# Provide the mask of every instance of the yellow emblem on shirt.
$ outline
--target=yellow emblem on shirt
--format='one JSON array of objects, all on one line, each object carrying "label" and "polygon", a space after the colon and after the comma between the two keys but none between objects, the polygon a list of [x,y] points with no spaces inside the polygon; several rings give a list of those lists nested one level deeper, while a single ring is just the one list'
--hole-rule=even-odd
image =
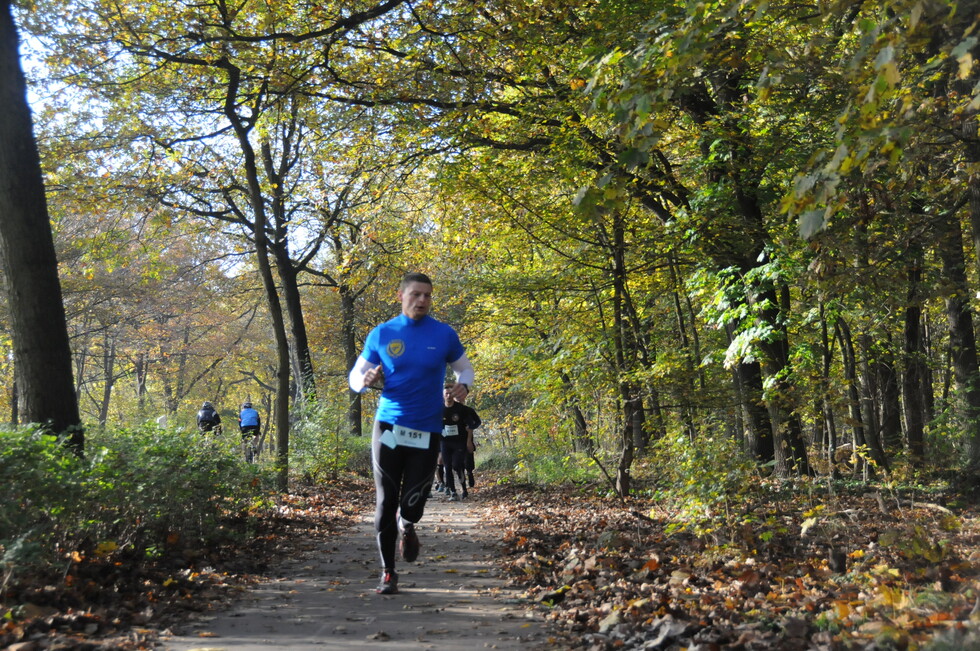
[{"label": "yellow emblem on shirt", "polygon": [[394,358],[398,357],[404,353],[405,349],[405,345],[403,341],[395,339],[388,343],[387,347],[387,351],[390,356]]}]

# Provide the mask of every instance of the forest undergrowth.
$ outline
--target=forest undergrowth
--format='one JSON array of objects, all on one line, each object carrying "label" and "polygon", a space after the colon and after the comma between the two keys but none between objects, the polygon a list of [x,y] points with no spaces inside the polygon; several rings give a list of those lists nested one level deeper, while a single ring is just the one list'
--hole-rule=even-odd
[{"label": "forest undergrowth", "polygon": [[801,480],[789,482],[759,479],[744,495],[754,495],[754,501],[730,505],[733,511],[702,520],[698,527],[679,526],[677,505],[664,500],[596,498],[587,486],[500,485],[491,491],[496,525],[503,529],[504,561],[512,581],[523,588],[527,598],[539,604],[564,647],[596,649],[980,649],[980,593],[978,589],[980,526],[976,501],[941,491],[919,493],[871,484]]},{"label": "forest undergrowth", "polygon": [[[470,506],[481,510],[484,524],[499,532],[499,562],[531,608],[546,621],[555,647],[585,649],[980,649],[980,589],[980,523],[976,501],[941,489],[911,490],[873,483],[756,479],[726,506],[722,499],[694,520],[685,506],[692,498],[639,488],[638,496],[620,500],[599,483],[530,483],[483,473]],[[248,523],[253,534],[237,543],[204,548],[179,541],[155,559],[121,553],[93,554],[61,574],[23,577],[3,588],[0,649],[152,649],[167,628],[199,611],[221,609],[263,578],[264,571],[281,560],[336,536],[371,506],[372,486],[365,479],[352,476],[296,488]]]},{"label": "forest undergrowth", "polygon": [[[31,574],[6,585],[0,597],[0,649],[95,651],[153,649],[159,638],[171,625],[187,620],[192,613],[220,609],[230,604],[248,588],[261,581],[267,568],[349,528],[372,502],[371,487],[360,477],[344,477],[310,486],[301,486],[278,498],[272,506],[251,515],[247,526],[248,536],[226,538],[226,543],[204,547],[191,541],[174,538],[166,550],[156,557],[118,552],[90,555],[71,565],[63,574]],[[240,517],[224,520],[220,526],[245,529]]]}]

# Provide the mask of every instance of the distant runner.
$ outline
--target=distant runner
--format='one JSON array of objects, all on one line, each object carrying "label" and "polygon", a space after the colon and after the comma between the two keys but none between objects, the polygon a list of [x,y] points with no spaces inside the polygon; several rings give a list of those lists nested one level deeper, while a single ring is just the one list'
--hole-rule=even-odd
[{"label": "distant runner", "polygon": [[261,428],[261,419],[259,414],[250,401],[247,401],[242,404],[240,413],[238,418],[240,431],[242,439],[246,463],[252,463],[256,461],[259,451],[258,441],[260,436]]},{"label": "distant runner", "polygon": [[211,402],[205,401],[202,406],[197,415],[197,423],[201,432],[205,434],[213,431],[220,426],[221,420],[220,416]]},{"label": "distant runner", "polygon": [[[475,410],[456,400],[450,392],[450,387],[447,386],[444,394],[443,433],[441,455],[445,468],[446,492],[451,502],[468,497],[465,471],[467,454],[474,449],[473,430],[479,427],[480,420]],[[455,481],[458,477],[461,491],[457,493]]]},{"label": "distant runner", "polygon": [[475,466],[475,449],[477,445],[475,439],[475,430],[483,423],[475,410],[474,409],[474,414],[476,417],[476,424],[471,427],[470,434],[470,438],[473,446],[468,450],[466,458],[466,469],[469,488],[475,488],[475,482],[474,474]]}]

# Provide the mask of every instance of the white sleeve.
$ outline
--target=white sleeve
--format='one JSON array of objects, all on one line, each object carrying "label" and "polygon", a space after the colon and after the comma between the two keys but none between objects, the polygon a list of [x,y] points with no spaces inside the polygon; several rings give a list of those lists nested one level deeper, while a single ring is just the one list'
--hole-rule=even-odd
[{"label": "white sleeve", "polygon": [[465,353],[449,365],[455,373],[457,383],[465,384],[472,388],[475,375],[474,368]]},{"label": "white sleeve", "polygon": [[352,390],[359,393],[364,391],[365,387],[364,380],[365,373],[374,366],[373,364],[363,357],[359,356],[356,363],[349,373],[349,385]]}]

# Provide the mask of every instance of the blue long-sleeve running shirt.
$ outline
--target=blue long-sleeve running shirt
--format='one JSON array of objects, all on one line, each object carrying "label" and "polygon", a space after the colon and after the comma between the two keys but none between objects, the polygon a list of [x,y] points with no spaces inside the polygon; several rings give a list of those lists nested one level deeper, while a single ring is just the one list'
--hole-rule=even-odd
[{"label": "blue long-sleeve running shirt", "polygon": [[417,321],[401,313],[393,319],[377,326],[369,333],[361,356],[372,364],[381,364],[384,374],[384,386],[376,414],[377,420],[429,432],[441,432],[444,405],[443,392],[447,364],[451,364],[464,355],[465,350],[454,328],[428,315]]}]

